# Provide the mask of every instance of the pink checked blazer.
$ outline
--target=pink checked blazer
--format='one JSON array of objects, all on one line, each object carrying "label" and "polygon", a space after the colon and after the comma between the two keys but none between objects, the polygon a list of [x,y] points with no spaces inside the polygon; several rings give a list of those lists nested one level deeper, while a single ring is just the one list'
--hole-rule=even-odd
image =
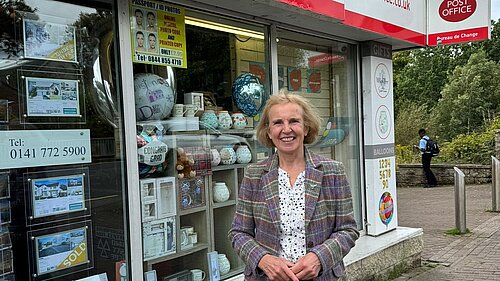
[{"label": "pink checked blazer", "polygon": [[[306,242],[307,252],[313,252],[319,257],[322,267],[320,274],[314,281],[327,281],[336,280],[345,274],[343,259],[355,244],[359,234],[353,215],[351,192],[342,163],[315,154],[306,148],[305,153],[306,164],[305,175],[305,208]],[[266,160],[248,166],[247,170],[239,191],[239,197],[235,216],[229,236],[235,251],[246,264],[244,272],[245,280],[269,280],[257,266],[260,260],[264,255],[269,254],[277,256],[280,247],[279,234],[280,220],[278,174],[278,155],[274,154]]]}]

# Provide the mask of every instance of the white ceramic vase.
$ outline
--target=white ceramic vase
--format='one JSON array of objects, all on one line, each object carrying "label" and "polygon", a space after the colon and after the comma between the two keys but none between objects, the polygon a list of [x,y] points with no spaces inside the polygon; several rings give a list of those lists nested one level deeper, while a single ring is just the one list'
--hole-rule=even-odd
[{"label": "white ceramic vase", "polygon": [[212,166],[216,166],[220,164],[221,160],[221,158],[218,150],[214,148],[213,148],[209,151],[211,151],[211,164]]},{"label": "white ceramic vase", "polygon": [[230,129],[232,126],[232,122],[231,117],[228,112],[229,111],[219,111],[217,115],[218,119],[219,128],[222,129]]},{"label": "white ceramic vase", "polygon": [[225,182],[215,182],[213,188],[213,196],[214,202],[219,203],[224,202],[228,200],[230,196],[230,191],[228,187],[226,186]]},{"label": "white ceramic vase", "polygon": [[236,129],[243,129],[246,127],[247,123],[247,122],[246,118],[244,114],[240,112],[234,112],[231,116],[231,117],[233,124],[233,128]]},{"label": "white ceramic vase", "polygon": [[248,146],[244,145],[240,145],[242,146],[239,146],[237,150],[236,149],[237,163],[243,164],[246,164],[251,162],[252,156]]},{"label": "white ceramic vase", "polygon": [[236,154],[236,153],[231,145],[226,145],[228,146],[224,146],[220,151],[221,163],[225,165],[231,165],[235,163],[237,159]]},{"label": "white ceramic vase", "polygon": [[218,127],[218,120],[217,116],[213,110],[205,110],[201,117],[200,121],[200,126],[205,129],[217,129]]},{"label": "white ceramic vase", "polygon": [[219,269],[220,275],[224,275],[230,272],[230,263],[225,254],[218,254]]}]

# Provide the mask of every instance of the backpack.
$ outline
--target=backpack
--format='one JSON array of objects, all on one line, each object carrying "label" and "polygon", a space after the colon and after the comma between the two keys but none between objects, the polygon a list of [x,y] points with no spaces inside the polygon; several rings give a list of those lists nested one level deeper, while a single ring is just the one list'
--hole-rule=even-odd
[{"label": "backpack", "polygon": [[430,153],[432,156],[433,157],[439,156],[440,150],[438,143],[429,138],[426,143],[426,152]]}]

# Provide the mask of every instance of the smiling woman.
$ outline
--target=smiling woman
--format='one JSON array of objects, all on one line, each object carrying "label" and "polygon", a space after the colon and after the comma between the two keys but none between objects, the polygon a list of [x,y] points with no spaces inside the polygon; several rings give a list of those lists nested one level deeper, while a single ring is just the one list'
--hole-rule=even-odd
[{"label": "smiling woman", "polygon": [[[313,143],[317,137],[321,121],[317,111],[306,98],[283,90],[269,98],[261,115],[261,120],[257,127],[257,138],[264,146],[276,148],[277,153],[262,161],[248,166],[243,180],[241,184],[236,212],[229,235],[234,249],[246,264],[245,280],[313,280],[324,281],[337,280],[344,275],[343,257],[350,251],[359,235],[353,212],[351,190],[346,177],[343,164],[314,153],[303,145]],[[332,255],[340,250],[341,255]],[[271,204],[271,208],[266,207]]]}]

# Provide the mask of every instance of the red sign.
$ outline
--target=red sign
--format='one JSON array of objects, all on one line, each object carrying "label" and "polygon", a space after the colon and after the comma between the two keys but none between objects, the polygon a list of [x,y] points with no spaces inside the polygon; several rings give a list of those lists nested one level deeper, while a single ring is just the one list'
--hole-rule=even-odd
[{"label": "red sign", "polygon": [[439,13],[440,17],[446,21],[451,22],[459,22],[464,20],[468,18],[473,15],[477,8],[477,4],[476,0],[444,0],[439,7]]},{"label": "red sign", "polygon": [[249,66],[249,72],[257,76],[262,84],[266,85],[266,73],[264,69],[261,65],[253,63],[250,63]]},{"label": "red sign", "polygon": [[319,72],[314,71],[309,74],[309,79],[308,83],[309,91],[313,93],[317,93],[320,92],[321,88],[321,73]]},{"label": "red sign", "polygon": [[299,91],[301,87],[301,70],[299,69],[294,69],[289,72],[289,90],[294,91]]},{"label": "red sign", "polygon": [[338,62],[345,61],[346,57],[344,55],[334,54],[323,54],[319,55],[308,58],[308,63],[310,68],[314,68],[319,66]]},{"label": "red sign", "polygon": [[295,6],[304,10],[308,10],[316,13],[321,14],[342,20],[344,19],[344,5],[345,4],[330,0],[276,0],[274,1],[285,3],[289,5]]},{"label": "red sign", "polygon": [[474,41],[482,40],[486,38],[487,39],[489,35],[489,27],[482,27],[480,28],[476,28],[465,30],[446,32],[433,34],[429,34],[428,39],[428,45],[431,46],[452,44],[469,42]]}]

